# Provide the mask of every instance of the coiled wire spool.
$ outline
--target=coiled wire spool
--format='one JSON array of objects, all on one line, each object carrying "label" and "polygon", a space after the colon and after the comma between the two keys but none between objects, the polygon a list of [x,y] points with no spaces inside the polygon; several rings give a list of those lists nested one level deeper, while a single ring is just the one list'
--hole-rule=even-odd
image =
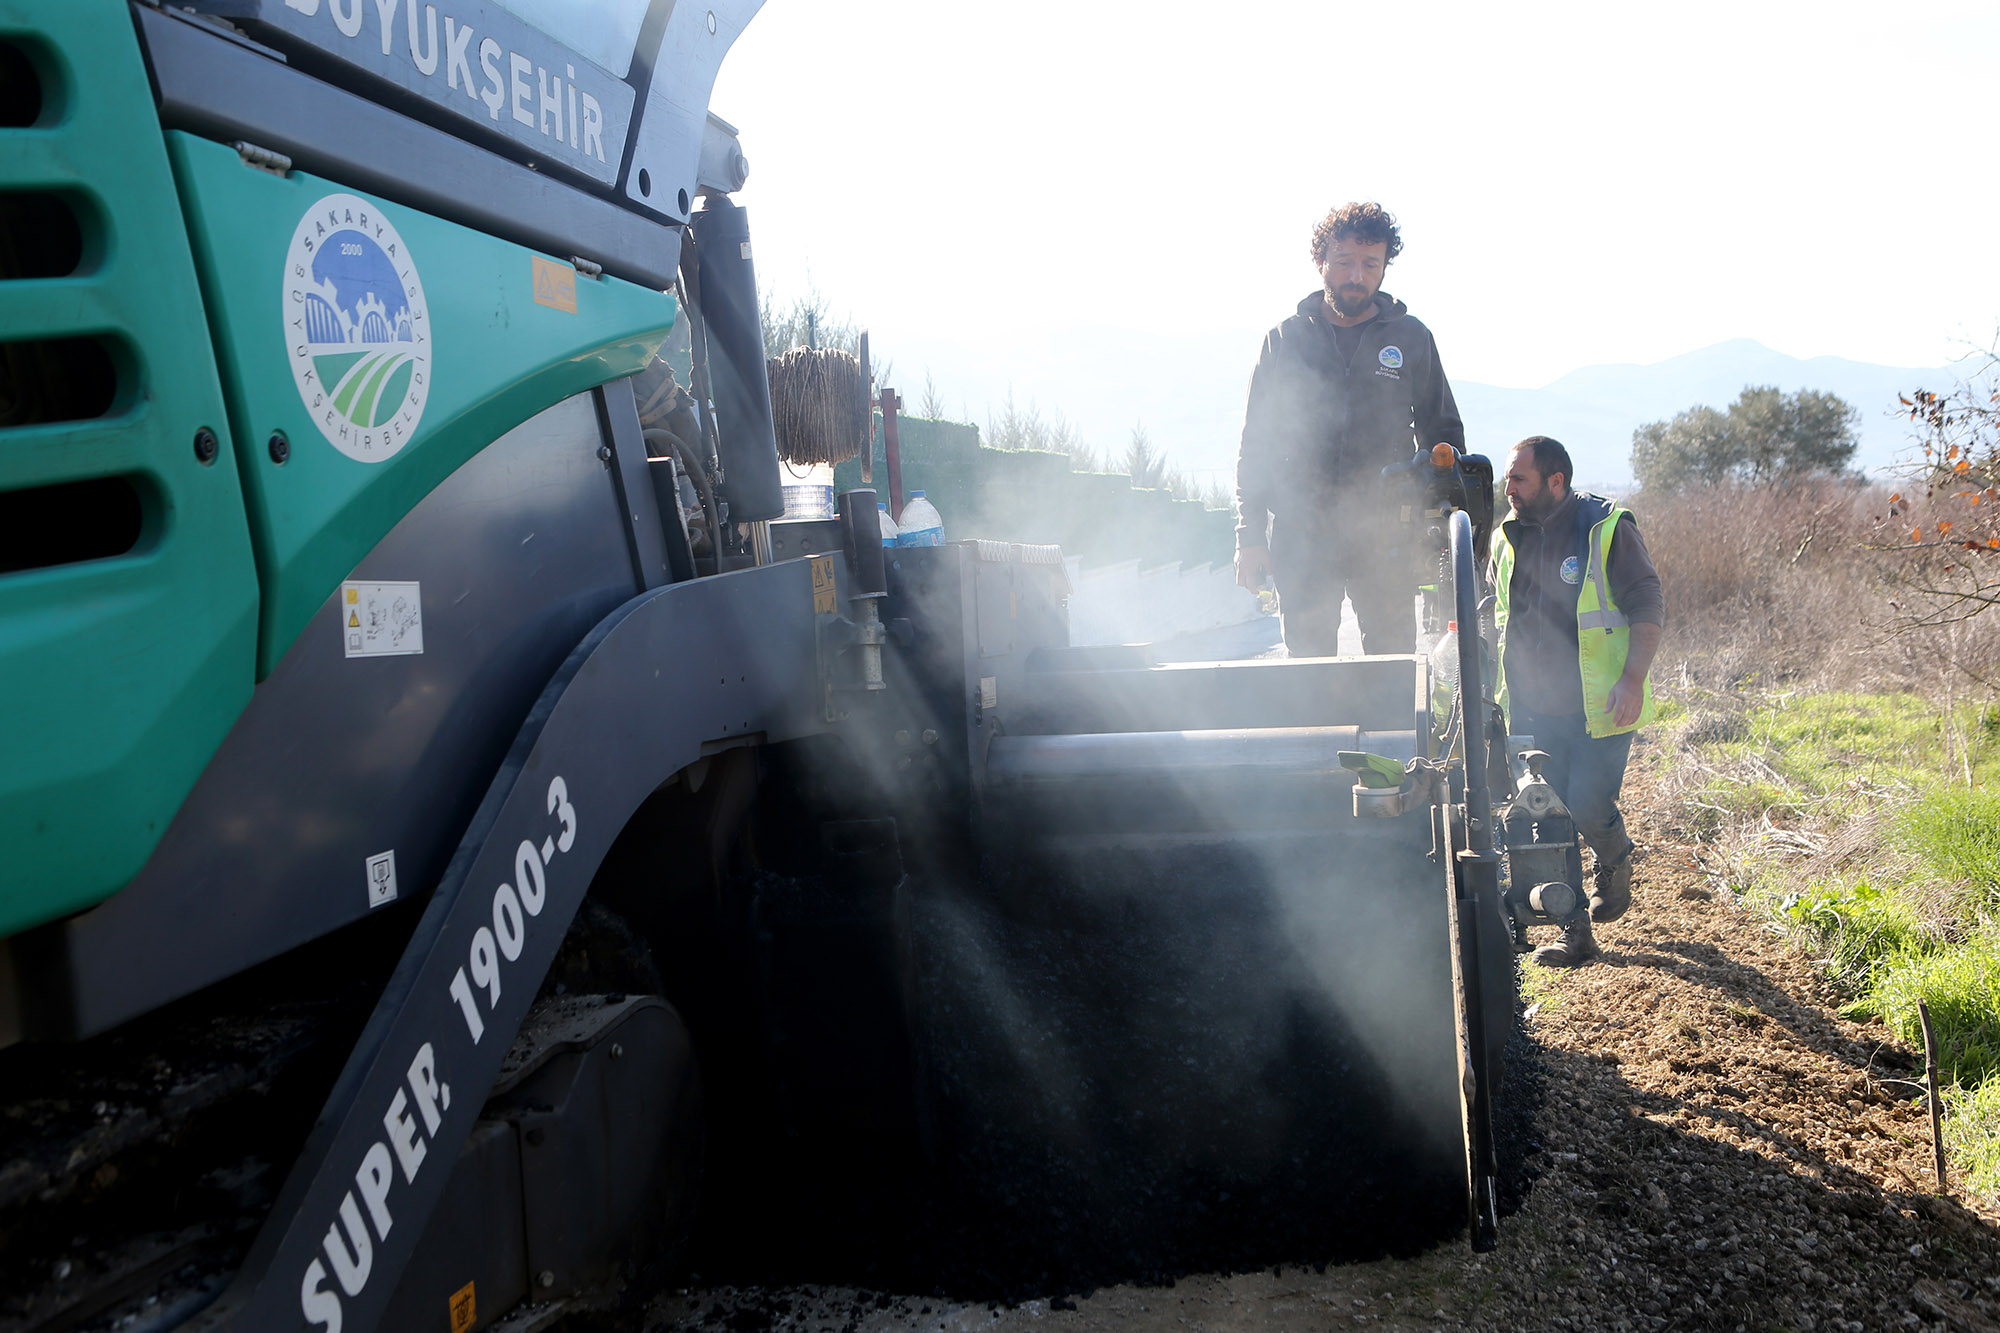
[{"label": "coiled wire spool", "polygon": [[873,427],[867,383],[859,359],[844,350],[795,347],[767,363],[776,438],[781,457],[795,466],[832,465],[857,456],[867,444]]}]

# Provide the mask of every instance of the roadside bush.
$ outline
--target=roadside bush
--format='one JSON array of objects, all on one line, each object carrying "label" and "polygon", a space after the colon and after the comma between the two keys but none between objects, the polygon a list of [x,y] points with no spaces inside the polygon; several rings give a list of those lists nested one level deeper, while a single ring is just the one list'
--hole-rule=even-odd
[{"label": "roadside bush", "polygon": [[1662,575],[1669,616],[1655,683],[1670,694],[1794,688],[1905,689],[1946,704],[1986,696],[2000,658],[2000,614],[1965,616],[1970,605],[1945,594],[1928,596],[1912,583],[1905,556],[1879,548],[1901,541],[1906,502],[1887,486],[1827,480],[1780,490],[1731,485],[1698,487],[1673,495],[1637,495],[1630,504]]},{"label": "roadside bush", "polygon": [[1890,610],[1885,582],[1866,543],[1875,531],[1873,516],[1887,507],[1886,492],[1849,483],[1823,482],[1779,491],[1732,485],[1696,487],[1674,495],[1636,497],[1633,509],[1662,577],[1669,605],[1662,657],[1673,669],[1660,675],[1710,689],[1844,682],[1851,689],[1904,683],[1893,654],[1879,652]]}]

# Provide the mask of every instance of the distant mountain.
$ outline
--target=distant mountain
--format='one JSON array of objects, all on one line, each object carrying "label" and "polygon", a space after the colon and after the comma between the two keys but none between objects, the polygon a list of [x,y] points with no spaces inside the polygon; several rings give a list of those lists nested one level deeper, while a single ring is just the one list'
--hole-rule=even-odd
[{"label": "distant mountain", "polygon": [[1631,435],[1639,425],[1669,417],[1700,403],[1722,410],[1748,385],[1773,385],[1789,393],[1808,388],[1836,394],[1860,410],[1858,466],[1873,473],[1894,468],[1906,460],[1912,443],[1908,423],[1901,415],[1897,396],[1917,387],[1944,388],[1958,381],[1953,368],[1896,368],[1824,356],[1799,360],[1747,339],[1736,339],[1649,365],[1598,365],[1575,370],[1540,389],[1509,389],[1468,382],[1454,384],[1472,447],[1497,455],[1518,439],[1537,433],[1556,437],[1570,449],[1583,485],[1613,488],[1632,483],[1629,459]]},{"label": "distant mountain", "polygon": [[[1064,415],[1099,452],[1121,454],[1135,422],[1182,470],[1227,481],[1232,476],[1245,391],[1262,335],[1255,331],[1199,328],[1145,332],[1074,326],[1051,330],[1043,339],[1015,338],[998,345],[878,331],[878,356],[889,356],[908,411],[918,412],[927,369],[946,414],[984,426],[1012,391],[1018,406]],[[1614,490],[1631,484],[1630,441],[1635,428],[1702,403],[1724,409],[1747,385],[1770,384],[1788,392],[1809,388],[1836,393],[1860,410],[1858,465],[1873,472],[1895,467],[1911,448],[1907,422],[1895,415],[1898,394],[1917,387],[1949,387],[1960,379],[1955,368],[1897,368],[1828,357],[1798,359],[1739,338],[1649,365],[1598,364],[1576,370],[1539,389],[1521,389],[1453,381],[1473,449],[1498,457],[1523,436],[1545,433],[1566,443],[1576,461],[1580,485]]]}]

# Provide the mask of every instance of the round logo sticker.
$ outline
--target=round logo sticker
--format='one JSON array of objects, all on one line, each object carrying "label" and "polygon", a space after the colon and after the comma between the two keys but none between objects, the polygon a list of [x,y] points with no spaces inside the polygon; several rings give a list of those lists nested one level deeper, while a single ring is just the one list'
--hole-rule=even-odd
[{"label": "round logo sticker", "polygon": [[1378,361],[1384,367],[1392,370],[1401,368],[1403,364],[1403,355],[1397,346],[1391,345],[1383,348],[1378,355]]},{"label": "round logo sticker", "polygon": [[414,437],[426,405],[430,375],[427,303],[416,265],[393,224],[375,204],[343,192],[322,198],[301,218],[288,250],[283,283],[283,314],[290,369],[304,405],[326,440],[349,458],[377,464],[393,456]]},{"label": "round logo sticker", "polygon": [[1581,563],[1577,557],[1573,555],[1564,559],[1560,569],[1560,577],[1565,583],[1573,585],[1580,584],[1582,577]]}]

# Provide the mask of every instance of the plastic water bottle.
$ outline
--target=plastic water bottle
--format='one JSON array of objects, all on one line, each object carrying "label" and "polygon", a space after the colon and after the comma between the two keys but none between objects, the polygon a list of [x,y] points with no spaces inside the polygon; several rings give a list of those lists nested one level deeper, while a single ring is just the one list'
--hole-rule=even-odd
[{"label": "plastic water bottle", "polygon": [[784,508],[783,517],[787,519],[826,519],[834,516],[834,474],[830,464],[812,464],[801,470],[785,464],[787,474],[782,485]]},{"label": "plastic water bottle", "polygon": [[890,513],[886,502],[878,502],[879,526],[882,546],[891,547],[898,545],[899,533],[897,525]]},{"label": "plastic water bottle", "polygon": [[904,509],[897,537],[897,545],[903,547],[938,546],[944,543],[942,518],[937,509],[927,500],[925,490],[912,491]]},{"label": "plastic water bottle", "polygon": [[[1460,628],[1456,619],[1448,622],[1447,632],[1434,643],[1430,650],[1431,677],[1433,682],[1432,711],[1440,723],[1451,714],[1455,706],[1460,676]],[[1478,656],[1482,678],[1475,688],[1468,690],[1476,707],[1493,702],[1496,696],[1497,676],[1496,655],[1489,642],[1481,642]]]},{"label": "plastic water bottle", "polygon": [[1435,727],[1441,731],[1454,709],[1459,675],[1459,650],[1457,621],[1451,620],[1446,631],[1430,648],[1430,663],[1432,686],[1431,708]]}]

